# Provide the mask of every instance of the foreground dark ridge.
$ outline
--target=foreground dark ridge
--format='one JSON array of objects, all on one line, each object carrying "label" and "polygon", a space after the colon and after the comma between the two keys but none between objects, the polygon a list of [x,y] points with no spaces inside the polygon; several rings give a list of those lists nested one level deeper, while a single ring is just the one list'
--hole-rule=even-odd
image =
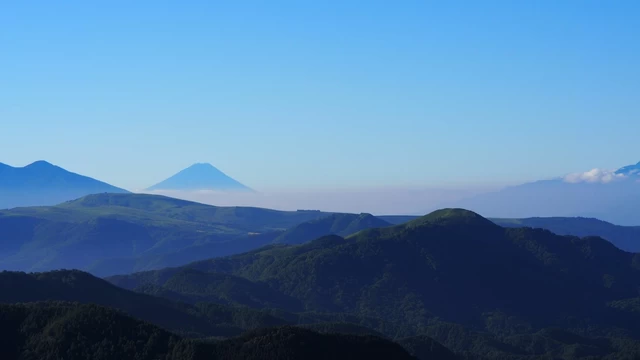
[{"label": "foreground dark ridge", "polygon": [[177,360],[220,359],[405,359],[414,359],[399,345],[378,337],[329,334],[322,334],[301,328],[287,327],[257,330],[237,338],[216,342],[200,342],[181,338],[150,324],[141,322],[116,311],[95,305],[84,305],[71,303],[50,302],[13,305],[0,305],[0,329],[4,340],[0,349],[0,359],[17,359],[21,358],[61,360],[90,359],[102,360],[123,359],[173,359]]},{"label": "foreground dark ridge", "polygon": [[[640,335],[637,289],[640,284],[640,255],[621,251],[602,238],[559,236],[545,230],[528,228],[503,228],[475,213],[460,209],[443,209],[405,224],[386,228],[365,230],[349,237],[327,236],[299,246],[276,246],[229,257],[197,262],[181,267],[108,278],[113,284],[143,291],[149,286],[160,296],[180,296],[188,302],[223,297],[232,303],[255,306],[245,300],[247,296],[261,304],[280,298],[294,299],[291,306],[301,306],[307,311],[344,313],[361,318],[378,318],[381,324],[367,323],[375,329],[394,338],[429,335],[458,352],[475,351],[473,343],[480,342],[484,356],[496,351],[503,355],[515,353],[534,355],[526,346],[511,336],[533,339],[553,339],[554,345],[546,350],[550,355],[576,342],[560,340],[563,336],[586,336],[582,341],[591,350],[583,349],[590,354],[613,354],[635,351],[614,346],[617,340],[636,350]],[[459,343],[455,338],[458,331],[452,323],[461,325],[469,342]],[[608,337],[609,345],[595,349],[594,337]],[[513,350],[496,349],[490,341],[517,346]],[[257,290],[264,286],[269,286],[269,292]],[[227,287],[206,284],[221,284],[222,278]],[[558,328],[564,332],[552,332],[549,328]],[[249,287],[246,280],[256,284]]]}]

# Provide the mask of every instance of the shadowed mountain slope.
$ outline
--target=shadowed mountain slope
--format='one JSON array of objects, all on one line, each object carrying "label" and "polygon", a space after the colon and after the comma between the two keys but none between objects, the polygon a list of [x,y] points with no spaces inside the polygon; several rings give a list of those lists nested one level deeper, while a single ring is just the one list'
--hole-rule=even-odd
[{"label": "shadowed mountain slope", "polygon": [[327,217],[302,223],[286,231],[275,239],[274,243],[293,244],[301,244],[328,235],[334,235],[347,236],[366,229],[391,226],[392,225],[369,214],[333,214]]},{"label": "shadowed mountain slope", "polygon": [[258,330],[237,338],[216,342],[202,342],[184,339],[147,323],[136,320],[121,313],[101,306],[54,302],[13,305],[0,305],[0,332],[3,336],[0,345],[0,356],[4,359],[82,360],[87,359],[105,360],[120,359],[154,360],[159,359],[175,360],[280,359],[413,359],[400,345],[378,337],[329,334],[321,334],[297,327],[283,327]]},{"label": "shadowed mountain slope", "polygon": [[[640,336],[640,328],[629,321],[628,314],[610,306],[610,302],[638,297],[637,289],[640,284],[640,255],[623,252],[603,239],[592,237],[584,238],[559,236],[545,230],[524,228],[505,229],[475,213],[459,209],[443,209],[399,226],[365,230],[345,239],[338,236],[327,236],[299,246],[275,246],[229,257],[198,262],[182,267],[205,272],[229,274],[268,284],[271,288],[302,302],[307,310],[350,313],[361,316],[376,317],[414,330],[408,337],[437,318],[486,331],[487,315],[493,313],[517,318],[519,325],[534,329],[556,326],[586,327],[593,326],[604,328],[621,327]],[[144,284],[150,272],[108,279],[117,284]],[[514,331],[509,324],[503,324],[505,332]]]},{"label": "shadowed mountain slope", "polygon": [[543,228],[560,235],[585,236],[599,236],[609,241],[617,247],[623,250],[631,252],[640,252],[640,226],[620,226],[596,219],[592,218],[575,217],[565,218],[559,217],[555,218],[535,218],[513,219],[490,219],[497,224],[504,227],[522,227]]}]

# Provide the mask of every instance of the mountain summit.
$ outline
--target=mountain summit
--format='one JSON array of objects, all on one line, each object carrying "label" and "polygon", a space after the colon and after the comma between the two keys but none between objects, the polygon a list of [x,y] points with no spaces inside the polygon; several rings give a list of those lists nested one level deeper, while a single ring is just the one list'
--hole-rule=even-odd
[{"label": "mountain summit", "polygon": [[0,209],[15,207],[53,205],[79,198],[90,194],[101,193],[127,193],[127,191],[89,177],[70,172],[62,168],[41,160],[23,167],[14,167],[0,163]]},{"label": "mountain summit", "polygon": [[101,193],[127,193],[127,191],[89,177],[73,173],[53,164],[40,160],[23,167],[15,167],[0,163],[0,209],[4,209],[25,206],[34,206],[55,205],[69,200],[73,200],[87,195]]},{"label": "mountain summit", "polygon": [[621,168],[616,171],[616,174],[620,174],[626,176],[634,175],[639,176],[640,176],[640,162],[636,163],[638,164],[625,166]]},{"label": "mountain summit", "polygon": [[252,191],[251,189],[225,174],[210,164],[206,163],[197,163],[181,171],[169,178],[147,189],[148,190],[212,190],[235,191]]}]

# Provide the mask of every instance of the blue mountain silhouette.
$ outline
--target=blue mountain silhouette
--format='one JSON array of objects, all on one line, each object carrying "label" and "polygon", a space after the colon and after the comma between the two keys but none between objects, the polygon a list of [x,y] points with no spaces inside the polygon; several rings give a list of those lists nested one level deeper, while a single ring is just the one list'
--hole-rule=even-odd
[{"label": "blue mountain silhouette", "polygon": [[628,176],[634,175],[636,176],[640,176],[640,162],[636,163],[638,164],[625,166],[617,170],[616,173]]},{"label": "blue mountain silhouette", "polygon": [[128,191],[108,184],[89,177],[73,173],[45,161],[37,161],[24,167],[14,167],[0,163],[0,209],[25,206],[36,206],[53,205],[97,193],[128,193]]},{"label": "blue mountain silhouette", "polygon": [[624,176],[609,182],[567,182],[561,177],[548,180],[544,180],[508,187],[496,192],[482,194],[446,205],[460,207],[475,211],[487,217],[508,218],[547,217],[551,216],[570,217],[578,216],[587,217],[593,217],[619,225],[640,226],[640,163],[619,168],[615,173]]},{"label": "blue mountain silhouette", "polygon": [[197,163],[181,171],[169,178],[147,189],[148,190],[213,190],[236,191],[253,191],[253,190],[225,174],[210,164],[206,163]]}]

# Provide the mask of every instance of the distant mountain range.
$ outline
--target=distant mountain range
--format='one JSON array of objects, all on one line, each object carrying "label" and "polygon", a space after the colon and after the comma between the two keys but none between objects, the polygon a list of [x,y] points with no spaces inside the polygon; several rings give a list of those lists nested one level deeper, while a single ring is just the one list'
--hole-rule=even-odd
[{"label": "distant mountain range", "polygon": [[163,190],[181,190],[185,191],[192,190],[207,190],[230,191],[253,191],[253,190],[225,174],[210,164],[206,163],[197,163],[181,171],[167,179],[147,189],[148,191]]},{"label": "distant mountain range", "polygon": [[[315,211],[283,211],[246,207],[217,207],[158,195],[140,194],[95,194],[54,206],[17,208],[0,212],[0,269],[28,271],[44,271],[62,268],[77,268],[101,276],[105,276],[182,265],[193,261],[236,254],[267,246],[282,244],[302,244],[327,235],[347,236],[367,229],[388,227],[415,219],[415,217],[393,216],[379,218],[369,214],[328,213]],[[600,220],[588,218],[528,218],[524,219],[491,219],[503,227],[530,227],[547,229],[562,235],[601,236],[625,251],[640,252],[640,227],[617,226]]]},{"label": "distant mountain range", "polygon": [[[128,191],[95,179],[68,171],[45,161],[37,161],[24,167],[13,167],[0,162],[0,209],[7,209],[15,207],[42,206],[56,205],[66,201],[74,200],[91,194],[108,193],[130,193]],[[253,190],[228,176],[209,164],[200,163],[195,164],[171,177],[147,189],[149,191],[176,190],[187,191],[196,190],[237,191],[252,192]]]},{"label": "distant mountain range", "polygon": [[51,164],[45,161],[37,161],[24,167],[14,167],[0,163],[0,209],[22,206],[32,206],[53,205],[87,195],[98,193],[128,193],[128,191],[85,176],[70,172],[60,167]]},{"label": "distant mountain range", "polygon": [[489,217],[506,218],[550,217],[592,217],[620,225],[640,225],[640,163],[626,166],[614,171],[595,169],[583,173],[569,174],[563,177],[547,180],[538,181],[505,188],[499,191],[479,195],[459,201],[440,205],[464,208],[475,211]]}]

